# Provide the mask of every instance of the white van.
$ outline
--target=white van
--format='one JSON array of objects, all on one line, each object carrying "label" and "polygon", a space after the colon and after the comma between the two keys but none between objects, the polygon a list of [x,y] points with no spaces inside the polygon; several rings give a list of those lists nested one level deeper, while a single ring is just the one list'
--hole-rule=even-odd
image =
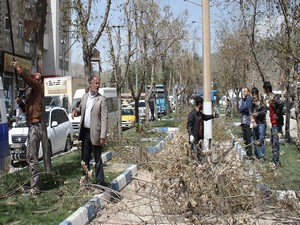
[{"label": "white van", "polygon": [[[108,135],[112,134],[117,132],[118,121],[118,117],[117,96],[117,92],[116,88],[112,88],[107,87],[103,88],[99,88],[99,91],[98,91],[101,95],[105,96],[108,108]],[[86,93],[85,89],[77,89],[74,95],[72,108],[75,108],[79,106],[83,95]],[[73,120],[71,117],[71,113],[70,112],[69,116],[72,123],[74,137],[78,138],[80,125],[80,116],[76,117],[75,116]]]},{"label": "white van", "polygon": [[6,173],[9,171],[10,161],[10,153],[8,139],[8,124],[6,110],[5,99],[3,87],[2,79],[0,76],[0,174]]}]

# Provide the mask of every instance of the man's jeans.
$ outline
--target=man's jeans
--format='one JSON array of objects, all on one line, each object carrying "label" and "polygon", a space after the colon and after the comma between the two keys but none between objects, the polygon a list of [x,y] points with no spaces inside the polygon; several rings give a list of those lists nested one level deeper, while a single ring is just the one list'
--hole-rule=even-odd
[{"label": "man's jeans", "polygon": [[245,150],[246,148],[246,153],[248,157],[252,157],[252,132],[250,128],[251,127],[245,124],[242,124],[242,128],[244,144],[246,145]]},{"label": "man's jeans", "polygon": [[276,126],[272,126],[271,129],[271,138],[272,154],[272,161],[277,165],[281,164],[280,163],[279,157],[280,153],[280,146],[278,132],[278,127]]},{"label": "man's jeans", "polygon": [[258,159],[266,157],[265,156],[265,143],[266,125],[264,124],[259,124],[252,130],[254,131],[253,134],[255,145],[255,154]]}]

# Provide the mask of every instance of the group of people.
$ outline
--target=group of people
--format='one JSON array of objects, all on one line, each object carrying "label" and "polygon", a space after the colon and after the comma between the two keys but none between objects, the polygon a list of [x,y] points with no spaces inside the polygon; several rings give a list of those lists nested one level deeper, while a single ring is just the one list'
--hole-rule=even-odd
[{"label": "group of people", "polygon": [[[253,160],[255,156],[261,162],[265,162],[266,151],[265,140],[267,124],[266,119],[267,111],[269,106],[269,112],[271,127],[271,136],[270,140],[272,149],[272,161],[277,168],[281,163],[279,158],[280,154],[280,150],[279,137],[282,132],[283,122],[283,112],[282,114],[283,103],[281,99],[273,93],[271,84],[268,80],[263,86],[264,91],[268,97],[268,107],[258,88],[254,87],[251,90],[247,87],[243,87],[242,94],[243,95],[239,110],[242,115],[241,120],[241,124],[246,153],[247,158]],[[200,96],[195,96],[194,100],[195,102],[195,108],[189,113],[187,121],[187,129],[189,137],[189,141],[198,159],[199,160],[202,148],[202,143],[204,136],[204,121],[210,120],[218,117],[218,114],[206,115],[202,113],[203,105],[203,98]],[[254,155],[253,150],[252,145],[254,145]]]},{"label": "group of people", "polygon": [[[81,115],[79,138],[82,142],[81,160],[82,159],[89,171],[90,167],[91,154],[93,153],[95,160],[95,168],[96,184],[102,185],[106,185],[104,178],[104,174],[101,156],[102,150],[106,140],[108,121],[108,111],[105,97],[99,94],[98,92],[100,85],[100,76],[92,76],[90,82],[89,91],[83,96],[79,107],[73,109],[72,117]],[[27,74],[17,63],[16,61],[13,61],[13,65],[17,74],[21,77],[28,86],[28,92],[25,101],[20,98],[16,100],[22,110],[26,115],[26,120],[29,128],[28,133],[26,157],[26,161],[28,165],[31,174],[30,193],[35,194],[39,193],[41,186],[38,155],[39,151],[40,143],[43,137],[43,131],[45,128],[43,123],[44,99],[43,77],[41,73],[37,73],[32,75]],[[87,170],[83,170],[84,176]]]},{"label": "group of people", "polygon": [[[254,154],[257,159],[262,162],[265,162],[266,151],[265,142],[265,138],[267,125],[266,121],[267,109],[268,111],[267,105],[264,99],[256,87],[251,88],[251,93],[249,87],[243,87],[242,92],[242,101],[239,110],[242,115],[241,120],[242,131],[245,147],[247,159],[254,159],[253,154],[252,146],[254,143]],[[266,81],[263,86],[264,91],[268,98],[269,115],[270,119],[271,127],[271,136],[270,140],[272,149],[272,161],[276,167],[280,166],[281,164],[279,157],[280,153],[279,135],[282,131],[283,122],[282,103],[281,99],[272,92],[272,86],[270,82]]]}]

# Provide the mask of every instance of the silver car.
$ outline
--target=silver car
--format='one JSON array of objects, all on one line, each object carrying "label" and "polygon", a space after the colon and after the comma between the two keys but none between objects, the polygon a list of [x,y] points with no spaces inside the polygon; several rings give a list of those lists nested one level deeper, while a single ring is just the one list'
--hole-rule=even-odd
[{"label": "silver car", "polygon": [[[70,151],[73,145],[73,135],[72,124],[65,109],[58,107],[54,107],[52,108],[46,108],[44,117],[47,127],[48,145],[52,154],[64,151]],[[17,122],[18,123],[13,124],[13,128],[9,130],[9,142],[11,157],[11,161],[25,161],[26,151],[27,145],[28,127],[24,117]],[[42,144],[40,144],[39,155],[40,160],[43,156]]]}]

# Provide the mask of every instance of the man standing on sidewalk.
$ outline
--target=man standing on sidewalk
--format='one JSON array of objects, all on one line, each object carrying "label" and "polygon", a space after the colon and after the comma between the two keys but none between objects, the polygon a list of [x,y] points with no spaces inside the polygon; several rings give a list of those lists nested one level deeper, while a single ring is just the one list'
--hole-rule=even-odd
[{"label": "man standing on sidewalk", "polygon": [[[107,105],[106,98],[99,93],[98,93],[100,85],[100,76],[93,76],[90,80],[89,92],[84,95],[78,108],[74,108],[72,112],[72,119],[77,116],[81,116],[80,125],[79,138],[82,142],[82,151],[81,158],[89,171],[90,167],[91,154],[93,154],[95,161],[95,166],[96,184],[105,186],[104,173],[102,161],[101,157],[103,146],[104,146],[107,134],[108,120],[108,110]],[[84,175],[86,175],[87,171],[83,171]]]},{"label": "man standing on sidewalk", "polygon": [[252,132],[250,126],[250,117],[252,113],[252,97],[250,94],[249,88],[247,87],[243,87],[242,91],[242,95],[243,95],[241,104],[239,110],[242,115],[241,122],[243,136],[244,144],[246,145],[245,150],[246,148],[246,153],[249,160],[253,159],[252,158]]},{"label": "man standing on sidewalk", "polygon": [[280,126],[280,116],[281,105],[280,99],[277,99],[275,95],[272,91],[272,86],[270,82],[266,81],[263,86],[264,90],[268,97],[269,107],[269,113],[271,125],[271,134],[272,160],[276,168],[277,167],[281,166],[281,163],[279,159],[280,153],[280,147],[278,131],[278,126]]},{"label": "man standing on sidewalk", "polygon": [[28,137],[27,142],[26,161],[28,164],[29,170],[31,174],[31,186],[30,193],[35,194],[39,193],[41,186],[39,171],[39,164],[38,155],[41,139],[42,141],[43,130],[42,123],[42,114],[44,105],[44,101],[43,78],[40,72],[29,76],[14,60],[13,65],[17,74],[23,79],[26,84],[30,87],[28,96],[24,104],[21,98],[16,99],[21,109],[26,115],[27,122],[28,126]]}]

